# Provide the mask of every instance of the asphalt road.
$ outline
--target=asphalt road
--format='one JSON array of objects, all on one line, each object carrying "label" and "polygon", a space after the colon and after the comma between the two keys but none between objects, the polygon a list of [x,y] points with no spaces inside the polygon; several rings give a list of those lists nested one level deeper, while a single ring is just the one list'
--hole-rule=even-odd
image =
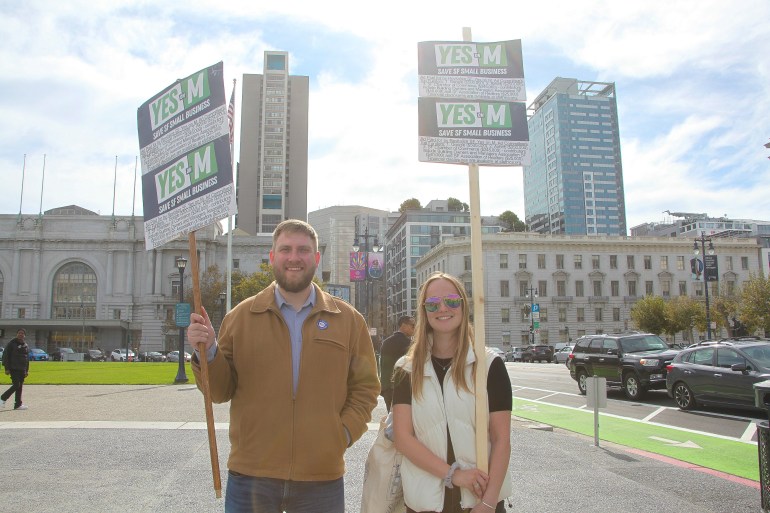
[{"label": "asphalt road", "polygon": [[[608,393],[608,406],[601,412],[635,420],[644,420],[648,422],[744,441],[757,441],[756,420],[768,420],[763,413],[744,410],[715,408],[702,409],[682,412],[664,390],[649,391],[643,400],[634,401],[627,399],[619,388],[609,388]],[[580,407],[586,405],[586,398],[578,393],[578,387],[564,364],[524,363],[507,363],[514,393],[518,397],[545,402],[559,406]]]},{"label": "asphalt road", "polygon": [[[25,386],[25,399],[30,408],[26,411],[0,410],[0,460],[3,466],[3,484],[0,488],[0,511],[5,513],[94,512],[223,512],[224,501],[214,495],[202,397],[191,385],[160,386]],[[526,513],[576,511],[617,513],[647,511],[659,513],[721,513],[759,511],[760,498],[757,484],[716,475],[695,467],[660,460],[610,443],[596,449],[589,438],[551,429],[514,418],[511,432],[512,454],[510,466],[514,484],[511,511]],[[358,513],[365,458],[377,432],[373,428],[346,453],[346,511]],[[229,421],[228,405],[214,405],[223,493],[226,489],[226,462],[229,446],[226,428]],[[381,401],[372,417],[379,418],[385,411]],[[518,379],[524,370],[513,368],[512,373]]]}]

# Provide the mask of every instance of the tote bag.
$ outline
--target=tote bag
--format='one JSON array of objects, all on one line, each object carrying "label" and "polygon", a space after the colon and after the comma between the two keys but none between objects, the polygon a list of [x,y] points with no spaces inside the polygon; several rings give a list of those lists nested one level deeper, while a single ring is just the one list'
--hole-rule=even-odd
[{"label": "tote bag", "polygon": [[381,420],[379,430],[374,443],[370,449],[366,461],[360,513],[405,513],[400,471],[402,456],[395,448],[392,438],[392,412]]}]

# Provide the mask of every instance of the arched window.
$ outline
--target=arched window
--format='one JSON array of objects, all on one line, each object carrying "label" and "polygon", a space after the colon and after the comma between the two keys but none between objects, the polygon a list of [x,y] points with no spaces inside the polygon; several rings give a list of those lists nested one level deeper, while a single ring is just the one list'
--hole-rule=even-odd
[{"label": "arched window", "polygon": [[97,283],[96,275],[91,267],[81,262],[74,262],[64,265],[56,274],[53,281],[52,314],[52,319],[96,319],[96,305]]}]

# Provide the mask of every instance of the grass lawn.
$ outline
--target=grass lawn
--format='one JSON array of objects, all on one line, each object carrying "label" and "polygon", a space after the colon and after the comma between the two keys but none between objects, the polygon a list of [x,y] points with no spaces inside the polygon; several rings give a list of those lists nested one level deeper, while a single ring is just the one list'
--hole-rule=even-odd
[{"label": "grass lawn", "polygon": [[[177,376],[178,368],[178,362],[63,362],[45,361],[32,361],[30,365],[29,374],[24,384],[33,385],[65,385],[69,384],[86,385],[117,385],[172,384]],[[186,375],[190,383],[196,383],[189,363],[185,363]],[[0,384],[10,384],[10,377],[0,372]]]}]

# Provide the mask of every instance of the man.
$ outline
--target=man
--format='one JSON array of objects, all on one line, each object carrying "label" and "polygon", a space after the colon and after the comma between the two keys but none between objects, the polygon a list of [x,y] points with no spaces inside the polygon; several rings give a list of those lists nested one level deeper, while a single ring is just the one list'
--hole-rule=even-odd
[{"label": "man", "polygon": [[25,410],[29,408],[22,403],[22,390],[24,381],[28,374],[29,366],[29,348],[25,341],[26,331],[23,329],[19,329],[15,338],[10,341],[6,347],[3,354],[2,363],[5,369],[5,374],[11,376],[12,386],[0,396],[0,407],[4,407],[6,401],[14,394],[14,410]]},{"label": "man", "polygon": [[414,318],[409,316],[401,316],[398,321],[398,327],[397,331],[383,341],[380,351],[380,365],[381,395],[385,401],[387,411],[390,412],[393,395],[393,386],[392,377],[394,366],[398,359],[405,355],[411,343],[411,338],[414,334],[415,324]]},{"label": "man", "polygon": [[201,383],[199,358],[207,357],[212,402],[230,402],[230,450],[225,505],[225,512],[344,513],[344,454],[346,449],[367,431],[367,423],[376,404],[379,387],[373,348],[365,320],[352,306],[324,292],[311,282],[320,259],[315,230],[308,224],[298,220],[286,220],[275,228],[270,256],[276,281],[261,292],[237,305],[224,319],[217,338],[207,313],[192,314],[187,338],[194,348],[204,341],[207,350],[205,355],[195,354],[192,365],[197,381]]}]

